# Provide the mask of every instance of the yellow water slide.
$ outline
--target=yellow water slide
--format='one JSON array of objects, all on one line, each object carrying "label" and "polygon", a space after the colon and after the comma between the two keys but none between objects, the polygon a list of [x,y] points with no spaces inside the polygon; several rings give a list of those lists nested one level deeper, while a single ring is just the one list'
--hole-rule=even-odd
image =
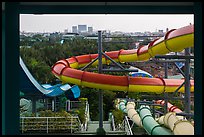
[{"label": "yellow water slide", "polygon": [[[82,55],[65,59],[60,60],[52,66],[52,73],[64,83],[70,83],[82,86],[107,90],[125,91],[132,92],[152,92],[160,94],[166,92],[174,92],[184,81],[184,79],[174,79],[152,78],[147,78],[124,76],[116,76],[96,73],[78,70],[80,68],[85,66],[98,57],[98,54],[90,54],[88,55]],[[108,56],[117,62],[124,63],[122,62],[144,61],[148,60],[156,55],[166,54],[170,52],[179,52],[186,48],[194,46],[194,25],[190,25],[177,29],[173,29],[166,33],[164,37],[156,39],[147,45],[142,46],[138,49],[124,50],[105,52],[107,56]],[[102,61],[103,64],[108,64],[111,62],[107,57],[103,56]],[[194,93],[194,80],[190,80],[190,91]],[[177,92],[185,92],[185,87],[183,85]],[[98,65],[98,59],[91,65],[94,66]]]}]

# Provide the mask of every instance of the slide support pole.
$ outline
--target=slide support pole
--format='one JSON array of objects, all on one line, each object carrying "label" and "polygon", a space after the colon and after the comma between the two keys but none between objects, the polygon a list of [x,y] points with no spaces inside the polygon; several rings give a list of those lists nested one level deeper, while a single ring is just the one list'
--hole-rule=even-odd
[{"label": "slide support pole", "polygon": [[[106,134],[105,133],[105,130],[103,128],[103,92],[100,88],[99,91],[99,128],[97,130],[97,134],[102,135]],[[98,31],[98,72],[99,74],[102,73],[102,36],[101,31]]]},{"label": "slide support pole", "polygon": [[[190,59],[187,59],[186,57],[185,68],[185,111],[186,113],[190,113],[190,100],[191,102],[190,97]],[[185,54],[187,57],[190,53],[190,48],[186,48],[185,50]],[[186,118],[189,119],[189,117]]]}]

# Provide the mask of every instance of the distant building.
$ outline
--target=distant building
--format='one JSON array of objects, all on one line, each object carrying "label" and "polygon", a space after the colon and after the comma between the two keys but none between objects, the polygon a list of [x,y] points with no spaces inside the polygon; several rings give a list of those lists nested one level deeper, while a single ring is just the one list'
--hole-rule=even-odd
[{"label": "distant building", "polygon": [[64,33],[68,33],[68,29],[66,29],[65,28]]},{"label": "distant building", "polygon": [[78,36],[80,35],[77,33],[67,33],[62,36],[62,40],[72,40]]},{"label": "distant building", "polygon": [[88,27],[88,31],[89,33],[93,33],[93,27]]},{"label": "distant building", "polygon": [[87,32],[87,25],[78,25],[78,31],[79,33],[86,32]]},{"label": "distant building", "polygon": [[72,26],[72,33],[78,33],[77,28],[77,26]]}]

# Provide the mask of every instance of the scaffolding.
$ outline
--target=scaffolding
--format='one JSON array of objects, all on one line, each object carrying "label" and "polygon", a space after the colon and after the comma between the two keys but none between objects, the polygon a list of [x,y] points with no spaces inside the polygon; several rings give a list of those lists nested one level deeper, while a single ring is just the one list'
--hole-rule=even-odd
[{"label": "scaffolding", "polygon": [[[191,108],[190,101],[191,103],[190,92],[190,59],[194,59],[194,56],[190,55],[190,48],[186,48],[185,51],[185,55],[161,55],[155,56],[155,59],[166,59],[164,60],[157,60],[157,62],[161,62],[164,63],[165,74],[165,78],[168,78],[168,63],[173,63],[183,76],[185,79],[185,81],[174,91],[172,96],[169,96],[168,93],[164,93],[164,94],[163,98],[162,96],[159,97],[153,96],[153,98],[162,99],[166,100],[165,101],[164,109],[164,113],[167,113],[168,109],[167,108],[167,102],[170,100],[180,100],[184,101],[184,104],[185,108],[184,113],[179,113],[176,115],[181,115],[187,117],[185,118],[189,119],[195,115],[191,113]],[[80,70],[84,70],[97,60],[98,60],[98,73],[107,72],[135,72],[139,71],[136,69],[132,69],[134,70],[124,68],[124,67],[112,59],[102,51],[102,36],[101,31],[98,31],[98,57],[96,58]],[[102,106],[103,98],[103,94],[102,90],[99,89],[99,115],[100,113],[99,122],[99,128],[103,128],[103,115],[102,117],[103,111],[103,104]],[[103,56],[108,59],[114,64],[120,68],[121,69],[103,69],[102,59],[102,55]],[[185,86],[185,90],[184,97],[174,97],[178,91],[182,86]],[[180,69],[176,63],[177,62],[184,62],[185,64],[185,68],[184,72]]]}]

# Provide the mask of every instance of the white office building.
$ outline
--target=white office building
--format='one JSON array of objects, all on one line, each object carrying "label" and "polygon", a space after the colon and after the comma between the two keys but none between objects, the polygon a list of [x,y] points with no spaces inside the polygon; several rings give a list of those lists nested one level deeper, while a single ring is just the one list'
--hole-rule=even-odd
[{"label": "white office building", "polygon": [[88,33],[93,33],[93,27],[88,27]]},{"label": "white office building", "polygon": [[79,33],[86,32],[87,32],[87,25],[78,25],[78,31]]},{"label": "white office building", "polygon": [[72,26],[72,33],[78,33],[77,28],[77,26]]}]

